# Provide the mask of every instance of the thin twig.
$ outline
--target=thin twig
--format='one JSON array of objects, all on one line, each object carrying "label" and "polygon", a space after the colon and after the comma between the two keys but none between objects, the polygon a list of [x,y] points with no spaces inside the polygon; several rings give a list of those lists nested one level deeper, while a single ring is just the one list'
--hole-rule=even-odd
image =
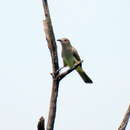
[{"label": "thin twig", "polygon": [[119,130],[125,130],[129,120],[130,114],[130,104],[128,108],[128,109],[123,119],[123,120],[120,125],[118,129]]}]

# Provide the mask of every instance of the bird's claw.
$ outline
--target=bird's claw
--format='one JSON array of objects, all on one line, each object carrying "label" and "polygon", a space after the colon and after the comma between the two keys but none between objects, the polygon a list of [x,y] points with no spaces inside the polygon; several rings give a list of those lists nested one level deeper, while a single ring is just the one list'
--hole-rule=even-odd
[{"label": "bird's claw", "polygon": [[64,68],[64,66],[60,68],[55,72],[58,73]]},{"label": "bird's claw", "polygon": [[64,66],[60,68],[55,72],[54,73],[50,73],[53,78],[56,78],[59,73],[64,67]]}]

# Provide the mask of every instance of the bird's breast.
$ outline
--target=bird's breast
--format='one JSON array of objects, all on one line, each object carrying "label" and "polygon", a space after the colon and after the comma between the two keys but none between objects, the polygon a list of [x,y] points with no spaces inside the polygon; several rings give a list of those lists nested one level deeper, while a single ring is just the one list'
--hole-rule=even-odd
[{"label": "bird's breast", "polygon": [[63,60],[66,64],[67,65],[70,67],[74,67],[73,66],[75,62],[75,59],[72,53],[68,50],[64,50],[63,52],[62,50],[62,54]]}]

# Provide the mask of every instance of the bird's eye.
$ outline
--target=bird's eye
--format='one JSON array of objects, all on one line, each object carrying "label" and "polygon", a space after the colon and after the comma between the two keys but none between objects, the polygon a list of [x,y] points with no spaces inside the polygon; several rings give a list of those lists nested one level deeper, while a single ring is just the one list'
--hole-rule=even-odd
[{"label": "bird's eye", "polygon": [[66,42],[67,42],[67,39],[63,40]]}]

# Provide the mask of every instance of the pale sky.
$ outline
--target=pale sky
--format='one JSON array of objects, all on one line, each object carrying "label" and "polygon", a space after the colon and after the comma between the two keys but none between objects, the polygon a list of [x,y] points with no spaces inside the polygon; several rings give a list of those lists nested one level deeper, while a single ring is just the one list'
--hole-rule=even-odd
[{"label": "pale sky", "polygon": [[[49,0],[49,5],[56,38],[68,37],[71,41],[73,46],[78,50],[82,59],[84,60],[83,67],[92,79],[94,83],[92,86],[84,83],[76,72],[73,72],[63,79],[60,84],[57,108],[57,112],[55,126],[55,130],[77,130],[81,129],[90,130],[113,130],[117,129],[127,109],[130,102],[130,21],[130,0]],[[43,15],[42,1],[38,0],[12,0],[10,1],[4,0],[0,2],[0,82],[0,130],[36,130],[38,120],[42,115],[47,119],[51,90],[51,62],[50,55],[45,38],[42,22],[44,14]],[[60,66],[62,66],[61,51],[61,47],[58,43],[58,50]],[[129,123],[127,129],[130,129],[130,123]]]}]

